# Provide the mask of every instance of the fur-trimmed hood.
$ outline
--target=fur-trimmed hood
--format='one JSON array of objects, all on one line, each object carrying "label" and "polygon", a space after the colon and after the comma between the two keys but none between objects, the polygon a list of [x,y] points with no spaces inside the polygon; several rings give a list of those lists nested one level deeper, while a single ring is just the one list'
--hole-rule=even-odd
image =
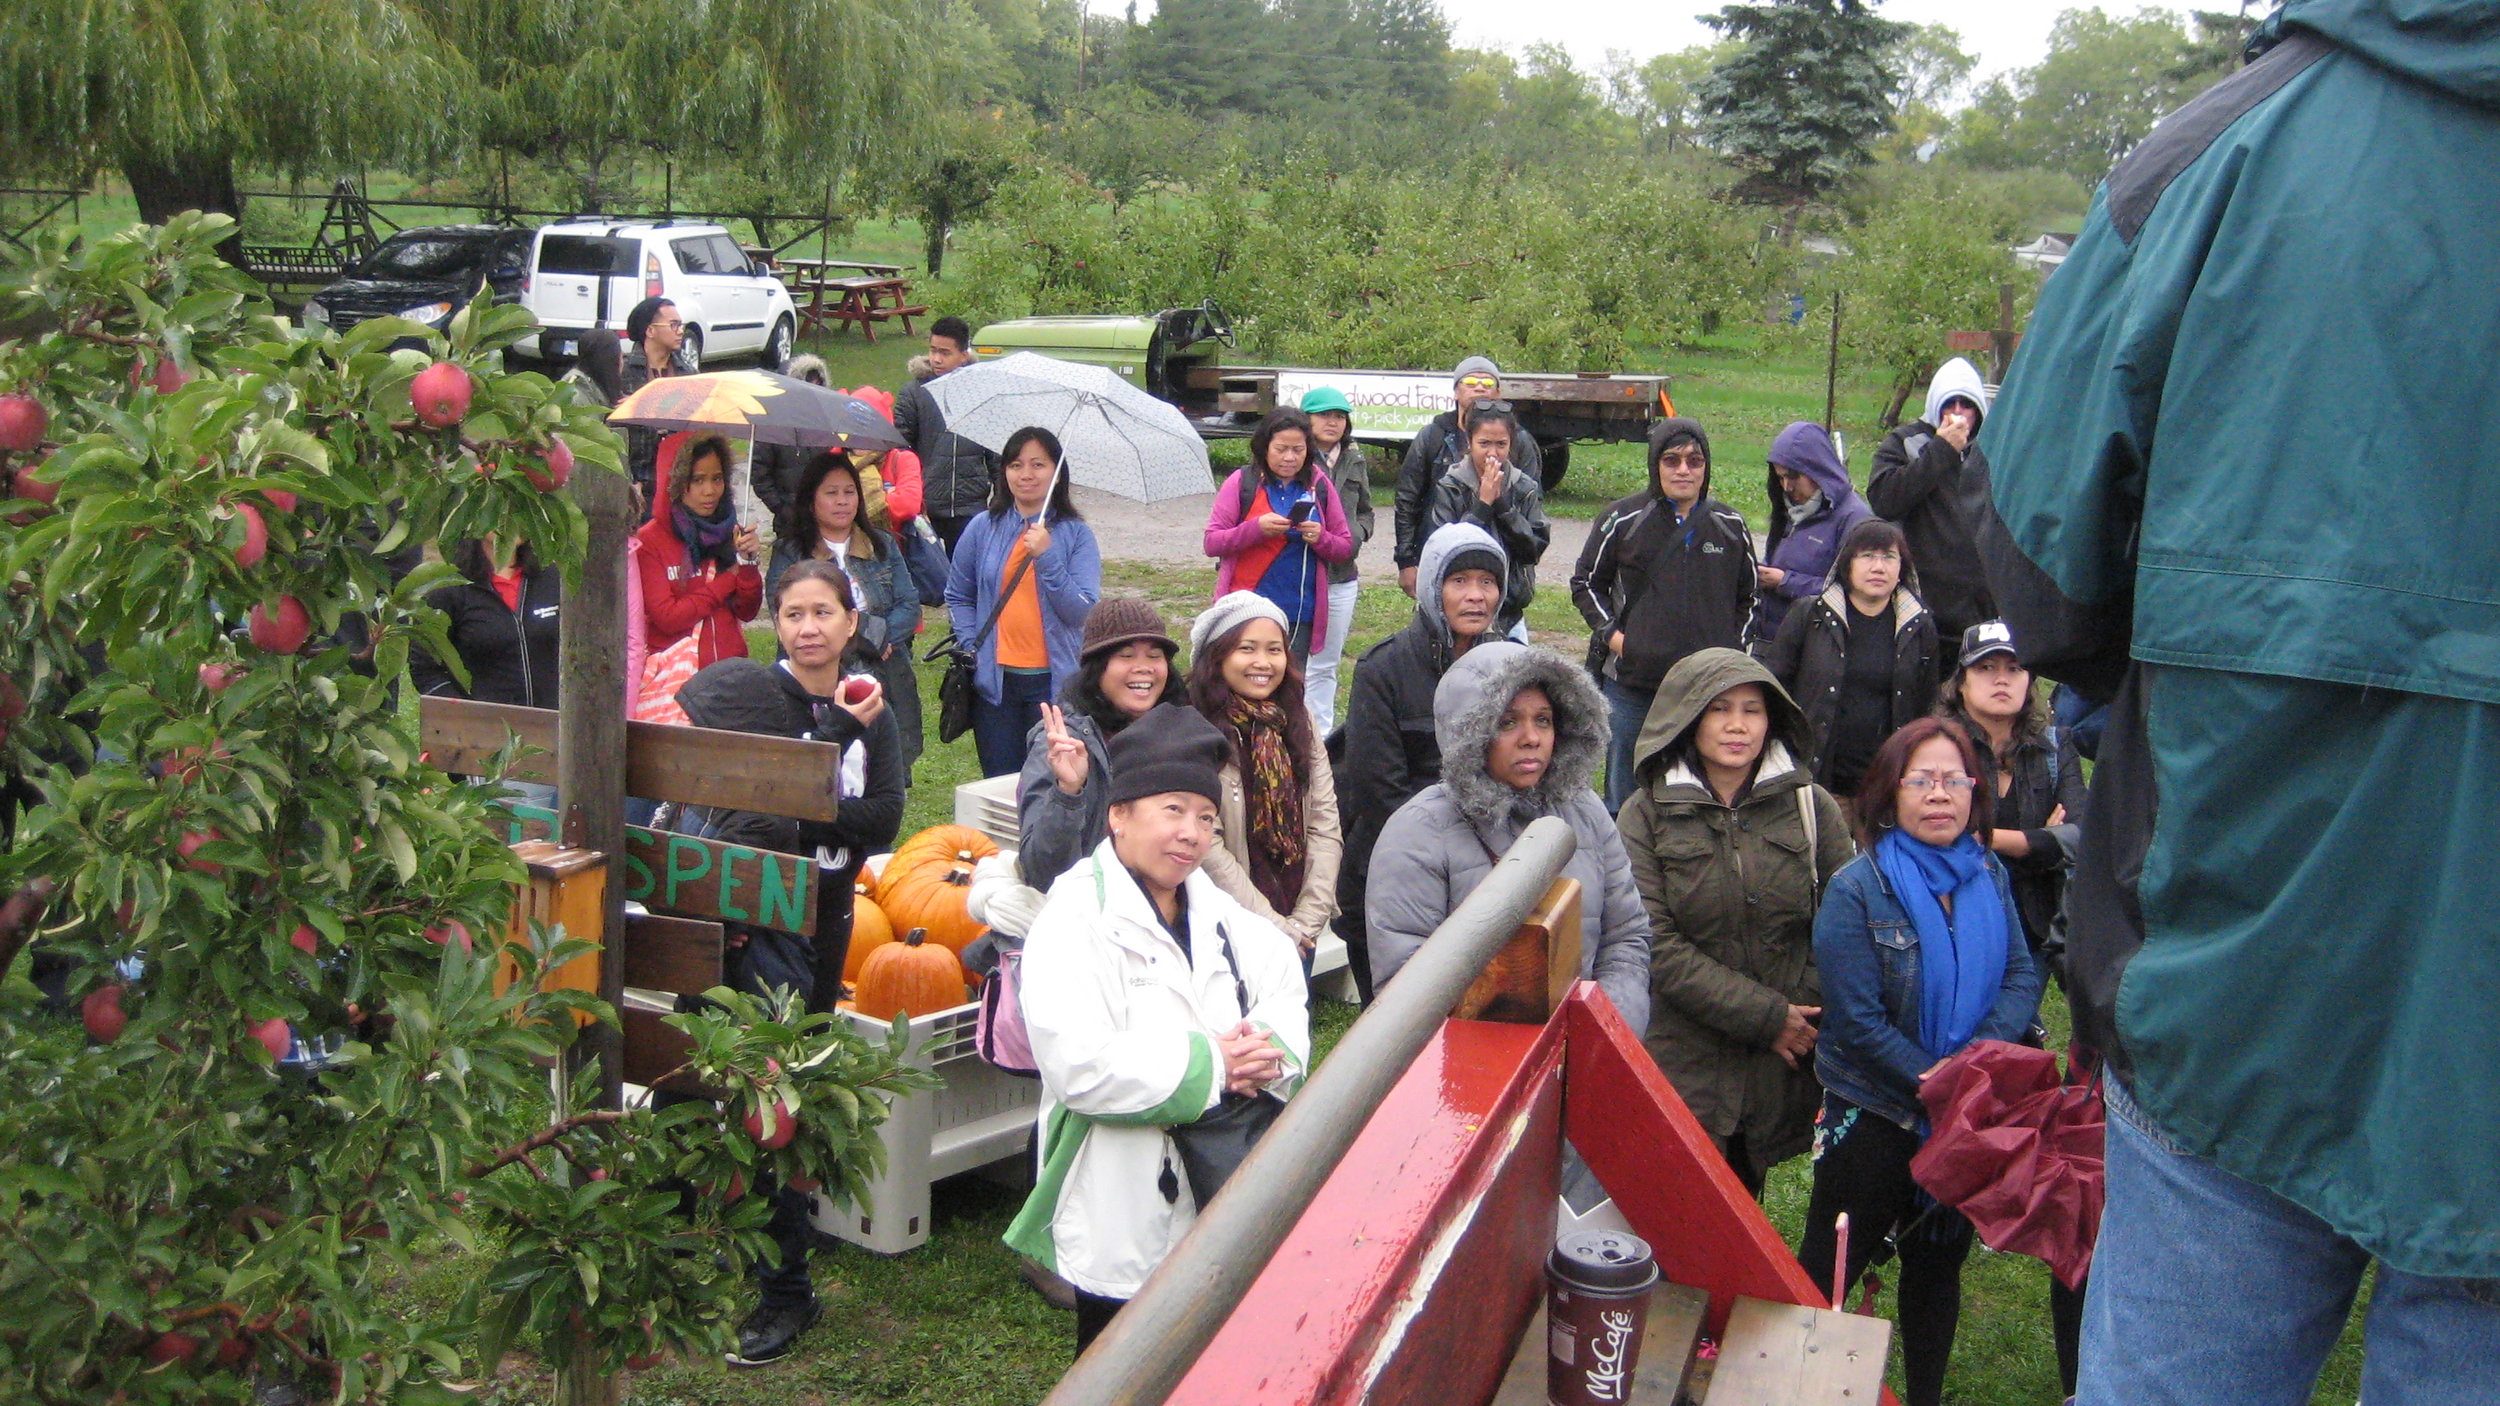
[{"label": "fur-trimmed hood", "polygon": [[[1587,792],[1606,751],[1610,718],[1598,686],[1583,668],[1551,652],[1507,641],[1478,644],[1452,664],[1437,686],[1434,703],[1435,730],[1442,757],[1442,780],[1456,806],[1478,827],[1488,826],[1508,814],[1520,825],[1538,816],[1555,813],[1573,796]],[[1484,760],[1501,716],[1522,688],[1543,688],[1554,708],[1557,734],[1552,762],[1531,792],[1522,793],[1490,777]]]}]

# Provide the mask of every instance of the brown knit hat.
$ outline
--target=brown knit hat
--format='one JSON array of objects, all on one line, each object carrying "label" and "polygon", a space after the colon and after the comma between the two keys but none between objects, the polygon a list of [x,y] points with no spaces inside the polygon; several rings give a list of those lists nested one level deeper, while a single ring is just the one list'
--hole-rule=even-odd
[{"label": "brown knit hat", "polygon": [[1169,636],[1165,621],[1153,605],[1143,598],[1131,596],[1106,596],[1097,601],[1086,618],[1081,639],[1080,658],[1088,661],[1134,641],[1144,640],[1157,644],[1170,656],[1177,658],[1180,646]]}]

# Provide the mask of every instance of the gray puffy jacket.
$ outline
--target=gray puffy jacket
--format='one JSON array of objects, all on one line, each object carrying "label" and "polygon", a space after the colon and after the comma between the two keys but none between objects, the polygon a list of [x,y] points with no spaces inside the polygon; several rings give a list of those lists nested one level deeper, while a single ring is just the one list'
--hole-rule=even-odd
[{"label": "gray puffy jacket", "polygon": [[[1594,682],[1583,669],[1548,651],[1504,641],[1479,645],[1453,663],[1438,685],[1434,703],[1444,779],[1414,796],[1387,822],[1372,853],[1365,898],[1368,947],[1375,985],[1384,985],[1481,881],[1530,821],[1550,814],[1568,821],[1578,838],[1578,848],[1563,872],[1583,885],[1581,976],[1595,979],[1633,1030],[1646,1030],[1649,1017],[1649,923],[1621,836],[1589,782],[1606,752],[1609,712]],[[1523,793],[1491,778],[1483,763],[1501,715],[1521,689],[1534,685],[1553,703],[1558,734],[1551,763],[1537,786]]]}]

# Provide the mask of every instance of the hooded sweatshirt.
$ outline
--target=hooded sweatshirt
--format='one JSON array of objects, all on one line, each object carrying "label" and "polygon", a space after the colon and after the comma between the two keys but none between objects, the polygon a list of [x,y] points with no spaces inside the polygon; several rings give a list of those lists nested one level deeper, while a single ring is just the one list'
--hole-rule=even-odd
[{"label": "hooded sweatshirt", "polygon": [[[1671,441],[1688,436],[1709,459],[1708,436],[1696,422],[1678,417],[1654,422],[1648,436],[1649,483],[1644,490],[1611,504],[1594,524],[1574,569],[1571,594],[1592,631],[1591,666],[1635,693],[1651,693],[1674,662],[1701,648],[1740,646],[1757,588],[1751,535],[1740,513],[1710,497],[1707,467],[1699,500],[1680,518],[1657,484],[1656,457]],[[1609,637],[1619,629],[1626,637],[1619,659],[1608,648]]]},{"label": "hooded sweatshirt", "polygon": [[1967,456],[1935,432],[1948,400],[1967,399],[1979,411],[1982,429],[1991,403],[1979,373],[1969,361],[1956,357],[1943,364],[1930,380],[1923,419],[1891,431],[1876,450],[1866,496],[1874,512],[1901,527],[1928,607],[1936,613],[1939,637],[1956,640],[1967,627],[1997,617],[1995,602],[1972,532],[1979,511],[1972,485],[1984,482],[1984,460],[1975,443]]},{"label": "hooded sweatshirt", "polygon": [[[1847,816],[1800,764],[1806,750],[1805,716],[1765,668],[1740,651],[1711,648],[1681,660],[1662,684],[1635,745],[1638,786],[1620,812],[1619,824],[1651,930],[1649,1051],[1695,1115],[1721,1143],[1741,1132],[1757,1172],[1806,1150],[1822,1094],[1809,1060],[1792,1069],[1773,1049],[1791,1005],[1820,1006],[1821,991],[1813,960],[1813,923],[1822,885],[1855,855]],[[1748,788],[1729,806],[1688,762],[1669,758],[1715,698],[1745,683],[1761,688],[1770,718],[1769,737]]]},{"label": "hooded sweatshirt", "polygon": [[[1981,539],[2027,661],[2111,705],[2069,899],[2068,973],[2078,1033],[2100,1047],[2147,1116],[2183,1148],[2298,1204],[2371,1255],[2414,1275],[2500,1279],[2499,1028],[2489,1010],[2500,981],[2500,875],[2481,802],[2500,775],[2500,595],[2493,592],[2496,501],[2471,471],[2500,439],[2493,350],[2500,294],[2487,254],[2500,205],[2500,0],[2291,0],[2277,17],[2276,46],[2169,117],[2114,171],[2042,299],[1985,436],[1997,513]],[[2365,430],[2321,433],[2315,395],[2322,385],[2364,413]]]},{"label": "hooded sweatshirt", "polygon": [[[1645,1029],[1648,1019],[1649,926],[1619,831],[1590,783],[1607,749],[1609,726],[1606,704],[1586,671],[1550,652],[1503,640],[1477,646],[1451,666],[1436,688],[1435,728],[1439,741],[1442,780],[1404,803],[1381,831],[1368,878],[1365,918],[1374,988],[1385,984],[1486,876],[1530,822],[1553,815],[1572,825],[1579,845],[1562,873],[1581,882],[1584,920],[1579,977],[1595,980],[1633,1030]],[[1548,766],[1533,787],[1517,790],[1486,772],[1486,755],[1501,717],[1520,690],[1540,687],[1553,706],[1557,732]]]},{"label": "hooded sweatshirt", "polygon": [[1497,579],[1507,571],[1507,559],[1489,532],[1463,522],[1439,529],[1427,540],[1419,563],[1416,614],[1405,629],[1367,650],[1357,665],[1339,744],[1331,749],[1345,844],[1338,892],[1343,913],[1360,914],[1372,846],[1389,815],[1440,774],[1440,752],[1435,728],[1434,690],[1455,656],[1455,645],[1442,611],[1442,587],[1453,555],[1472,550],[1488,554]]},{"label": "hooded sweatshirt", "polygon": [[1775,470],[1768,474],[1768,501],[1774,506],[1762,564],[1786,573],[1779,584],[1760,590],[1748,630],[1748,641],[1758,644],[1772,640],[1795,602],[1821,595],[1842,539],[1853,526],[1873,516],[1873,511],[1855,490],[1826,430],[1814,422],[1796,421],[1785,428],[1774,438],[1769,456],[1772,465],[1806,476],[1819,489],[1816,498],[1803,505],[1789,504]]}]

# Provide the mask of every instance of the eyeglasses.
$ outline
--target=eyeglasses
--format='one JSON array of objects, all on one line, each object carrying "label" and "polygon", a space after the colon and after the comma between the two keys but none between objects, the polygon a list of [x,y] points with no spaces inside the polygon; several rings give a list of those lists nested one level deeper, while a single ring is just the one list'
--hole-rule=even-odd
[{"label": "eyeglasses", "polygon": [[1669,452],[1660,454],[1658,461],[1662,466],[1669,466],[1693,468],[1706,468],[1708,464],[1707,456],[1699,452],[1680,454]]},{"label": "eyeglasses", "polygon": [[1916,772],[1903,775],[1900,783],[1903,788],[1924,794],[1941,787],[1951,791],[1971,791],[1976,785],[1976,779],[1966,774],[1956,773],[1941,775],[1925,772]]},{"label": "eyeglasses", "polygon": [[1493,378],[1478,376],[1471,376],[1461,379],[1457,384],[1462,388],[1481,391],[1491,391],[1499,389],[1499,382]]}]

